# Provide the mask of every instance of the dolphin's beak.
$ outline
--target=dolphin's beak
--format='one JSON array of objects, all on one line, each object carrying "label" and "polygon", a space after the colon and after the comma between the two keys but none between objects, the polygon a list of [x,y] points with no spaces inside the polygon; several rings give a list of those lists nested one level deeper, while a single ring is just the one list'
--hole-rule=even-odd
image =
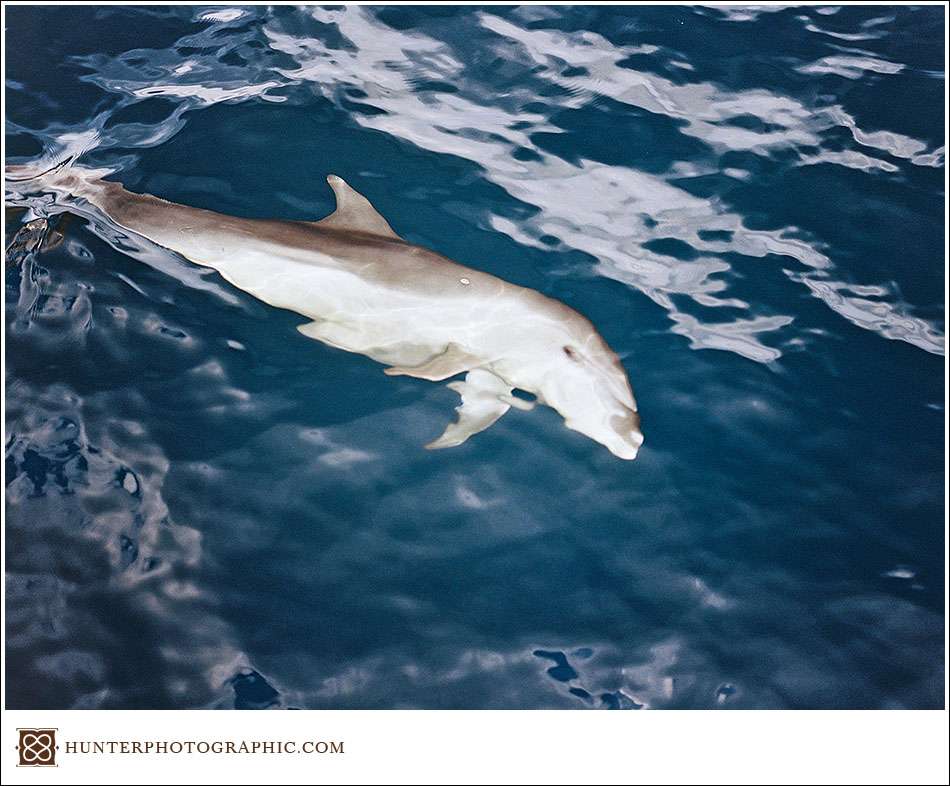
[{"label": "dolphin's beak", "polygon": [[637,411],[624,407],[628,410],[624,416],[615,418],[614,422],[618,439],[612,444],[606,446],[615,455],[623,459],[632,460],[636,458],[640,447],[644,441],[644,437],[640,428],[640,418]]},{"label": "dolphin's beak", "polygon": [[[581,433],[602,444],[614,455],[621,459],[630,460],[635,459],[644,440],[642,433],[639,428],[639,415],[632,410],[628,410],[628,414],[621,417],[617,416],[614,427],[606,434],[602,431],[598,432],[591,432],[579,427],[576,422],[565,419],[565,426],[570,429]],[[621,424],[616,423],[617,419],[621,420]]]},{"label": "dolphin's beak", "polygon": [[627,460],[631,460],[635,459],[644,440],[643,435],[638,431],[633,431],[625,438],[623,438],[615,444],[607,446],[610,451],[618,457]]}]

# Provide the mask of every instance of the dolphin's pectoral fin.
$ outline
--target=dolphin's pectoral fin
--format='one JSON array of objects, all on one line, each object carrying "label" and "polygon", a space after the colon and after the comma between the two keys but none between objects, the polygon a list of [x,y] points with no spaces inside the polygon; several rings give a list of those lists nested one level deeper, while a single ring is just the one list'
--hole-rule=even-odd
[{"label": "dolphin's pectoral fin", "polygon": [[500,396],[499,398],[511,406],[524,411],[530,411],[535,408],[536,402],[534,401],[529,401],[515,396],[510,394]]},{"label": "dolphin's pectoral fin", "polygon": [[440,437],[424,447],[430,449],[436,449],[452,447],[462,444],[472,435],[488,428],[510,409],[510,405],[502,397],[510,395],[511,388],[506,382],[490,372],[483,369],[472,369],[466,376],[465,380],[451,383],[447,386],[461,394],[462,404],[456,408],[458,419],[449,425]]},{"label": "dolphin's pectoral fin", "polygon": [[346,183],[342,178],[331,174],[326,178],[336,198],[337,208],[331,215],[315,223],[320,226],[372,234],[393,239],[401,240],[382,215],[378,213],[369,200]]},{"label": "dolphin's pectoral fin", "polygon": [[444,351],[418,366],[396,366],[385,369],[385,373],[390,376],[401,375],[411,376],[432,381],[441,381],[471,368],[476,364],[482,362],[479,358],[467,353],[454,343],[449,343]]},{"label": "dolphin's pectoral fin", "polygon": [[342,324],[328,321],[314,321],[297,326],[299,332],[308,337],[349,352],[359,352],[365,349],[365,338],[361,332]]}]

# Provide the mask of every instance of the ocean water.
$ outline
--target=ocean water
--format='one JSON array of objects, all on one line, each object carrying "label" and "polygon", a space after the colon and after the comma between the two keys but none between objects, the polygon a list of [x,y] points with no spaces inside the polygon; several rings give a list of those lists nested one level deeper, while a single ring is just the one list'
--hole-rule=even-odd
[{"label": "ocean water", "polygon": [[646,442],[637,461],[626,463],[564,425],[553,410],[514,411],[461,448],[424,451],[451,418],[459,397],[442,384],[385,376],[377,363],[300,336],[300,316],[269,307],[159,247],[122,241],[108,222],[70,216],[53,198],[33,197],[7,213],[6,320],[6,681],[8,708],[930,708],[943,706],[944,574],[944,11],[942,7],[533,7],[7,7],[6,162],[12,164],[80,154],[83,165],[109,167],[128,189],[239,216],[319,219],[334,207],[325,176],[336,172],[366,194],[405,239],[561,300],[589,317],[622,359],[639,401]]}]

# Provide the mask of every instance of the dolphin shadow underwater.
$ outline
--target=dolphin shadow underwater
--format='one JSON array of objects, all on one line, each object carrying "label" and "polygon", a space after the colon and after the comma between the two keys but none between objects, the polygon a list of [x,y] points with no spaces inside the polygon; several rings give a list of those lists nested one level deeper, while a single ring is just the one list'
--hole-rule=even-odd
[{"label": "dolphin shadow underwater", "polygon": [[[441,382],[464,373],[465,377],[447,384],[462,397],[456,418],[427,449],[449,448],[464,443],[469,437],[490,427],[512,407],[528,411],[538,403],[554,408],[563,418],[566,426],[598,442],[621,459],[634,460],[643,441],[635,398],[625,370],[617,357],[587,318],[560,301],[478,270],[461,265],[429,249],[403,240],[365,197],[335,174],[326,178],[338,203],[333,213],[318,221],[238,218],[128,191],[119,183],[103,179],[112,171],[72,166],[70,159],[42,173],[24,165],[7,166],[7,189],[21,195],[50,192],[93,206],[118,226],[200,265],[216,270],[227,282],[270,305],[292,311],[311,320],[297,328],[302,334],[336,348],[366,356],[387,366],[384,373]],[[535,402],[513,395],[516,389],[535,395]]]}]

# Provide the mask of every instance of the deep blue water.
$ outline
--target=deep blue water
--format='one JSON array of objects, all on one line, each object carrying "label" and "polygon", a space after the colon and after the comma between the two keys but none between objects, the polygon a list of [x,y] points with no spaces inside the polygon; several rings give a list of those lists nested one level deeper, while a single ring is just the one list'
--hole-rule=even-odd
[{"label": "deep blue water", "polygon": [[376,362],[308,340],[294,329],[301,317],[266,305],[161,249],[122,247],[105,224],[56,216],[61,207],[39,198],[7,218],[8,238],[33,217],[54,216],[65,241],[45,251],[18,250],[6,271],[6,429],[7,703],[8,707],[884,708],[942,707],[944,614],[944,12],[941,7],[739,8],[534,6],[529,8],[7,8],[7,162],[83,151],[83,164],[110,167],[129,189],[241,216],[319,219],[334,206],[325,176],[334,171],[365,193],[406,239],[562,300],[589,317],[622,358],[638,397],[646,442],[636,462],[624,462],[564,425],[551,409],[512,413],[459,449],[423,451],[451,418],[458,395],[435,383],[386,377]]}]

